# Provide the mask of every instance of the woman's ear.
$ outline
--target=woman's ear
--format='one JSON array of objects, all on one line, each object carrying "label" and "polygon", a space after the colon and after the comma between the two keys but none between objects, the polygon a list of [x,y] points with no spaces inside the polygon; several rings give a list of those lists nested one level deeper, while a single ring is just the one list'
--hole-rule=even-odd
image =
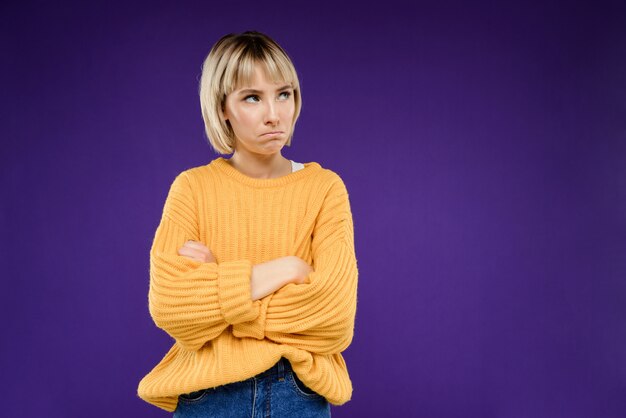
[{"label": "woman's ear", "polygon": [[226,109],[226,94],[222,99],[218,111],[219,109],[219,116],[222,122],[226,122],[228,119],[228,113]]},{"label": "woman's ear", "polygon": [[219,116],[222,122],[226,122],[228,119],[228,115],[227,117],[226,111],[223,106],[219,110]]}]

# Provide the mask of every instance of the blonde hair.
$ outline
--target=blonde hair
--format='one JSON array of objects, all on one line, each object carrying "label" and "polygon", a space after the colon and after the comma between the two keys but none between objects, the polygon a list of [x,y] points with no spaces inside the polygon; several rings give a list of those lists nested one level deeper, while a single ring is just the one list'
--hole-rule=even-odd
[{"label": "blonde hair", "polygon": [[284,50],[273,40],[267,35],[254,31],[247,31],[240,34],[228,34],[219,39],[214,45],[203,63],[199,91],[202,115],[205,126],[205,132],[210,144],[217,153],[224,154],[230,154],[234,152],[235,140],[233,132],[229,122],[222,118],[226,97],[239,86],[247,84],[253,76],[255,64],[262,64],[265,68],[267,76],[275,82],[281,82],[290,83],[293,90],[295,109],[291,132],[286,144],[290,146],[296,122],[301,111],[301,95],[299,81],[294,65]]}]

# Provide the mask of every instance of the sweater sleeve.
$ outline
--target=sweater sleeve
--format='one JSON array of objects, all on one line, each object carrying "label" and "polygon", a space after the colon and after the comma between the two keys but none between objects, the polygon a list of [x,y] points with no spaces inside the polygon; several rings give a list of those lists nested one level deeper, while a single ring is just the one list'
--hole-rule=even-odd
[{"label": "sweater sleeve", "polygon": [[289,345],[312,352],[323,354],[332,354],[344,351],[350,344],[353,338],[357,299],[357,286],[358,272],[355,254],[353,224],[348,194],[343,182],[338,176],[325,199],[315,224],[312,240],[313,271],[309,276],[309,283],[301,284],[289,284],[279,289],[263,301],[260,315],[254,320],[240,323],[233,326],[233,335],[260,339],[267,338],[277,343]]},{"label": "sweater sleeve", "polygon": [[165,331],[185,349],[195,351],[222,333],[229,325],[254,320],[260,313],[260,301],[252,301],[250,288],[251,262],[247,259],[227,261],[219,263],[203,263],[178,255],[178,251],[187,240],[199,240],[196,206],[189,181],[184,172],[174,180],[165,203],[162,217],[156,232],[150,252],[150,264],[149,311],[156,325]]}]

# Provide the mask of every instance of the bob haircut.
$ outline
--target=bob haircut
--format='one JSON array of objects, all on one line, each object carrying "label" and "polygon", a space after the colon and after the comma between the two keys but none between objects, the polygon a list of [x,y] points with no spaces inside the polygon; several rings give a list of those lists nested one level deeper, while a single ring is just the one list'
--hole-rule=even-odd
[{"label": "bob haircut", "polygon": [[205,131],[211,145],[216,152],[222,154],[232,154],[235,149],[235,137],[229,122],[223,118],[223,112],[227,95],[237,88],[248,84],[253,77],[255,64],[263,65],[268,78],[277,83],[283,83],[292,84],[295,109],[291,132],[286,144],[290,146],[296,122],[301,111],[301,97],[299,81],[294,65],[284,50],[273,40],[267,35],[254,31],[247,31],[240,34],[228,34],[219,39],[211,49],[203,64],[199,90],[202,115],[205,126]]}]

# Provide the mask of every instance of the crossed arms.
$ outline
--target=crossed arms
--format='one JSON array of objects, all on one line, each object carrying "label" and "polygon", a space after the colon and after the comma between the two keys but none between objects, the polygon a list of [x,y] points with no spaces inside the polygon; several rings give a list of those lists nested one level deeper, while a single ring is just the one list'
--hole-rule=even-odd
[{"label": "crossed arms", "polygon": [[192,195],[188,179],[181,173],[172,184],[150,253],[150,276],[149,309],[155,323],[175,339],[185,350],[197,350],[232,325],[234,337],[266,339],[321,354],[334,354],[345,350],[353,340],[358,272],[354,251],[353,226],[348,197],[344,184],[339,178],[330,187],[316,221],[311,246],[313,266],[294,256],[283,257],[255,265],[246,259],[224,261],[218,264],[208,248],[199,242]]}]

